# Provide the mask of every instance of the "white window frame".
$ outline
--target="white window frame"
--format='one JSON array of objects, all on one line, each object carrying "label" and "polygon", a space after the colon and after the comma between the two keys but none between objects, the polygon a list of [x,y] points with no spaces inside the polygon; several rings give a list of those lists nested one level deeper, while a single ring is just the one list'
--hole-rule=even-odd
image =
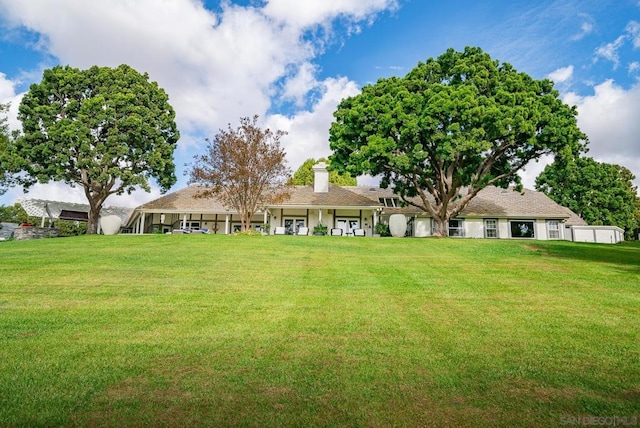
[{"label": "white window frame", "polygon": [[[484,234],[485,238],[494,239],[499,238],[499,223],[498,219],[484,219]],[[489,227],[488,224],[490,222],[495,222],[495,227]],[[489,231],[493,231],[495,232],[495,236],[489,236]]]},{"label": "white window frame", "polygon": [[[460,218],[455,218],[453,219],[449,219],[447,226],[448,232],[448,236],[451,237],[463,237],[465,236],[464,225],[464,220]],[[452,227],[451,224],[452,221],[458,222],[458,226],[456,227]],[[460,232],[458,233],[460,234],[452,234],[451,232],[452,230]]]},{"label": "white window frame", "polygon": [[[551,240],[556,240],[561,239],[560,221],[558,220],[547,220],[547,231],[548,239]],[[557,236],[551,236],[555,233],[553,233],[554,231]],[[553,229],[552,226],[556,226]]]}]

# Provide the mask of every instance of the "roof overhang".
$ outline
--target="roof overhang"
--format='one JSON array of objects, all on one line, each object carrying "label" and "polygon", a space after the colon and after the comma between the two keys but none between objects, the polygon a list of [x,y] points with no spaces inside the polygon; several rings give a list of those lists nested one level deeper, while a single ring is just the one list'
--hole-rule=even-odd
[{"label": "roof overhang", "polygon": [[62,220],[81,221],[86,222],[88,221],[88,213],[86,212],[80,211],[66,210],[62,209],[58,217],[61,221]]}]

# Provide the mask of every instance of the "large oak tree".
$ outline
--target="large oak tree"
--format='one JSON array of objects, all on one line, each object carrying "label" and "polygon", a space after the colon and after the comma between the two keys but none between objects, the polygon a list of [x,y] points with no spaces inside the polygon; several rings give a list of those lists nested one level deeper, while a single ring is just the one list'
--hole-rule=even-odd
[{"label": "large oak tree", "polygon": [[480,49],[467,47],[462,53],[451,49],[439,57],[420,64],[404,77],[385,78],[363,88],[361,94],[344,100],[339,105],[330,132],[331,161],[333,166],[356,176],[363,174],[381,175],[381,187],[391,187],[405,202],[427,212],[435,221],[435,235],[446,236],[448,220],[458,215],[479,191],[488,185],[505,186],[521,183],[517,173],[530,161],[547,154],[565,151],[580,153],[587,139],[576,125],[576,109],[562,103],[550,80],[535,80],[526,74],[518,72],[509,64],[496,61]]},{"label": "large oak tree", "polygon": [[225,206],[239,212],[241,221],[241,228],[244,232],[249,229],[251,219],[255,212],[266,205],[283,199],[290,193],[286,183],[290,171],[286,163],[285,152],[280,145],[281,137],[287,133],[279,130],[261,129],[258,125],[258,115],[252,118],[246,117],[240,119],[240,125],[234,129],[229,123],[227,131],[220,129],[213,139],[208,141],[205,154],[194,156],[194,161],[190,166],[190,184],[196,183],[202,186],[202,190],[197,194],[201,197],[217,197]]},{"label": "large oak tree", "polygon": [[636,216],[639,202],[637,194],[637,188],[633,183],[635,176],[625,167],[618,165],[598,162],[589,157],[567,158],[558,156],[553,163],[546,166],[542,173],[536,178],[536,189],[542,191],[559,204],[569,208],[591,225],[614,225],[625,229],[627,238],[631,238],[638,225]]},{"label": "large oak tree", "polygon": [[141,74],[126,64],[115,68],[93,66],[86,71],[66,66],[58,66],[45,71],[41,83],[32,85],[21,101],[18,118],[22,121],[23,135],[15,141],[13,155],[17,167],[25,172],[20,181],[27,188],[37,182],[60,181],[70,185],[82,187],[90,206],[87,234],[96,233],[100,210],[106,199],[113,194],[131,193],[137,186],[150,191],[150,178],[154,178],[164,192],[176,182],[173,154],[179,135],[175,122],[175,113],[164,90],[155,82],[150,82],[147,74]]},{"label": "large oak tree", "polygon": [[7,188],[11,185],[12,180],[12,176],[10,172],[9,159],[10,159],[7,152],[9,148],[10,140],[10,136],[6,114],[10,105],[6,104],[0,104],[0,195],[6,192]]}]

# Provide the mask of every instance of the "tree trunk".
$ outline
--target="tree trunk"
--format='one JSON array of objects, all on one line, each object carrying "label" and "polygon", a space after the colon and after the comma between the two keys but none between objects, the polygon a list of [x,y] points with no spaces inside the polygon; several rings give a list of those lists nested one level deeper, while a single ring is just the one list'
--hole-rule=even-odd
[{"label": "tree trunk", "polygon": [[93,234],[97,234],[98,230],[98,225],[100,213],[100,207],[95,207],[91,206],[88,215],[88,223],[87,230],[86,234],[89,235]]},{"label": "tree trunk", "polygon": [[448,219],[434,216],[433,221],[435,222],[435,226],[433,236],[440,237],[447,237],[448,235]]}]

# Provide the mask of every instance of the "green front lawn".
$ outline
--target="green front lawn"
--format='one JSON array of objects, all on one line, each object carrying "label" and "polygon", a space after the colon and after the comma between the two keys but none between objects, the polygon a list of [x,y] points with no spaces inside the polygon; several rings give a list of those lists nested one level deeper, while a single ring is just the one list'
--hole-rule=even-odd
[{"label": "green front lawn", "polygon": [[590,416],[640,418],[640,244],[610,246],[562,242],[273,236],[151,235],[147,236],[83,237],[0,243],[0,426],[540,426],[575,425]]}]

